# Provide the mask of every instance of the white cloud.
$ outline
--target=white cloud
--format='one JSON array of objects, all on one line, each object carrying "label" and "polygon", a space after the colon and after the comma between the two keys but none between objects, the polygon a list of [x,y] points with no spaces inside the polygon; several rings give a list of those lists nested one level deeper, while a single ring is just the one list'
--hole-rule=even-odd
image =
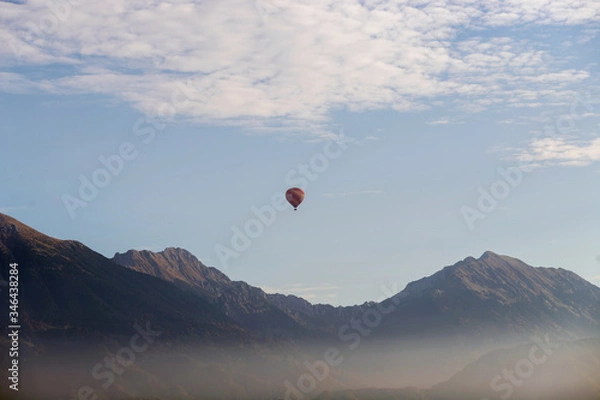
[{"label": "white cloud", "polygon": [[521,23],[554,24],[558,24],[573,25],[592,20],[598,20],[600,8],[597,2],[593,1],[582,1],[556,0],[550,1],[528,0],[488,0],[484,3],[490,11],[481,18],[487,24],[494,26],[503,26]]},{"label": "white cloud", "polygon": [[272,294],[279,293],[279,289],[272,287],[263,285],[258,287],[264,291],[264,292]]},{"label": "white cloud", "polygon": [[447,118],[441,118],[436,120],[428,121],[427,124],[430,125],[439,125],[458,124],[463,124],[464,122],[459,120],[455,120],[450,118],[445,117]]},{"label": "white cloud", "polygon": [[326,283],[318,285],[311,286],[307,286],[303,284],[292,284],[286,285],[284,290],[291,291],[298,293],[303,293],[317,291],[325,291],[336,290],[340,287],[330,284]]},{"label": "white cloud", "polygon": [[[0,2],[0,66],[13,69],[0,76],[0,90],[7,92],[46,91],[57,93],[96,93],[116,96],[144,112],[164,113],[174,101],[176,114],[198,120],[245,124],[259,120],[260,128],[273,123],[290,127],[306,120],[322,120],[333,110],[391,109],[401,111],[422,110],[449,100],[448,96],[458,96],[456,106],[463,112],[478,112],[498,103],[517,107],[541,106],[544,102],[565,100],[569,88],[591,78],[588,71],[568,67],[552,57],[551,51],[535,43],[508,37],[455,39],[458,31],[519,24],[577,25],[598,21],[599,2],[591,0],[569,1],[565,0],[545,1],[490,0],[483,3],[467,0],[360,2],[356,0],[229,0],[196,2],[187,0],[109,0],[101,2],[31,0],[22,5]],[[61,76],[33,76],[15,72],[21,65],[62,65]],[[585,36],[595,35],[597,31],[587,30]]]},{"label": "white cloud", "polygon": [[47,81],[33,81],[17,73],[5,72],[0,71],[0,91],[23,94],[32,92],[36,90],[51,92],[55,91],[53,85]]},{"label": "white cloud", "polygon": [[586,166],[592,163],[600,160],[600,138],[585,141],[579,140],[569,140],[562,138],[543,138],[532,141],[531,145],[526,149],[520,150],[516,157],[518,161],[534,166],[570,166],[574,167],[581,166]]},{"label": "white cloud", "polygon": [[502,124],[511,125],[518,123],[518,120],[514,119],[502,119],[504,120],[500,120],[494,121],[498,124]]},{"label": "white cloud", "polygon": [[577,38],[576,42],[579,44],[583,44],[588,42],[595,38],[598,33],[600,29],[594,28],[590,28],[586,29],[583,29],[582,34]]},{"label": "white cloud", "polygon": [[451,123],[450,119],[446,118],[442,118],[444,119],[440,119],[427,122],[428,125],[442,125],[449,124]]}]

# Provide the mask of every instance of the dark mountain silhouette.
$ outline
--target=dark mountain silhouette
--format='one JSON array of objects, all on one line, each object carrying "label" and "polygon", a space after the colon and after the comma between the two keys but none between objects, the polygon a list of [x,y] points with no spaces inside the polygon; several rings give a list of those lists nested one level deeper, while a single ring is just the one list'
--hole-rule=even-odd
[{"label": "dark mountain silhouette", "polygon": [[532,267],[517,259],[487,251],[478,259],[469,257],[430,276],[408,284],[404,290],[383,303],[388,304],[396,303],[396,310],[382,322],[380,334],[390,336],[402,334],[411,336],[434,335],[441,331],[445,336],[456,334],[490,338],[499,333],[517,338],[526,338],[533,332],[553,333],[563,338],[579,338],[600,335],[600,289],[570,271],[560,268]]},{"label": "dark mountain silhouette", "polygon": [[[600,289],[572,273],[563,269],[532,267],[516,259],[487,252],[478,259],[470,257],[431,276],[408,284],[404,290],[381,303],[367,302],[360,306],[335,307],[324,304],[313,304],[297,296],[278,294],[267,294],[242,282],[233,282],[213,268],[206,267],[183,249],[168,249],[161,253],[135,252],[130,254],[129,265],[140,271],[147,271],[156,276],[170,275],[168,279],[182,282],[203,292],[217,304],[221,303],[231,316],[235,316],[230,310],[241,310],[247,321],[236,320],[244,326],[255,318],[255,314],[247,304],[257,301],[245,293],[257,294],[261,304],[269,302],[310,332],[318,331],[329,335],[331,342],[348,344],[360,339],[360,346],[352,352],[356,361],[345,362],[344,369],[351,375],[361,375],[366,365],[368,370],[381,371],[375,376],[369,376],[369,380],[383,386],[395,383],[426,385],[446,379],[476,357],[491,349],[527,341],[533,333],[551,333],[564,339],[598,336],[600,331]],[[394,310],[382,316],[375,326],[367,327],[366,318],[370,318],[381,308]],[[399,370],[404,371],[400,381],[393,373]],[[363,332],[348,323],[351,322],[361,325]],[[146,261],[134,260],[143,253]],[[170,258],[170,263],[162,263],[165,256]],[[220,293],[227,293],[227,297],[219,299]],[[261,329],[261,324],[254,324],[254,328]]]},{"label": "dark mountain silhouette", "polygon": [[509,333],[517,337],[540,331],[573,338],[597,335],[600,330],[600,289],[571,272],[560,268],[534,268],[517,259],[488,252],[478,259],[469,257],[430,276],[408,284],[403,291],[379,304],[371,302],[358,306],[336,307],[320,304],[312,304],[296,296],[266,293],[244,282],[233,281],[215,268],[205,266],[190,253],[182,249],[170,248],[160,253],[131,251],[115,255],[112,262],[78,242],[57,240],[42,234],[3,214],[0,218],[0,254],[4,278],[8,262],[15,260],[22,264],[23,296],[27,320],[33,332],[72,331],[109,331],[131,316],[161,320],[175,331],[193,331],[210,336],[222,329],[231,333],[240,331],[238,325],[264,337],[300,337],[320,332],[335,334],[338,327],[353,318],[359,319],[366,310],[392,305],[395,310],[383,319],[373,337],[402,337],[435,335],[441,331],[445,335],[493,336],[494,332]]},{"label": "dark mountain silhouette", "polygon": [[[431,276],[408,284],[404,290],[383,302],[382,306],[393,305],[394,311],[385,318],[374,336],[387,337],[435,335],[442,331],[446,337],[450,334],[486,337],[507,333],[516,338],[525,338],[532,332],[541,331],[556,334],[564,338],[586,337],[600,333],[600,289],[571,272],[560,268],[532,267],[517,259],[486,252],[478,259],[470,257]],[[318,331],[334,334],[340,326],[355,318],[359,318],[368,309],[377,309],[378,303],[370,302],[355,306],[336,307],[324,304],[313,304],[297,296],[278,294],[266,294],[260,289],[243,282],[232,281],[217,269],[206,266],[184,249],[169,248],[162,252],[134,251],[115,255],[114,261],[129,268],[173,282],[184,288],[190,288],[222,308],[224,312],[243,326],[256,331],[264,329],[286,335]]]},{"label": "dark mountain silhouette", "polygon": [[172,282],[182,289],[191,291],[204,298],[213,304],[246,329],[264,338],[309,338],[320,331],[317,326],[308,324],[305,320],[297,318],[274,305],[262,289],[251,286],[242,281],[232,281],[224,274],[215,268],[206,266],[188,251],[180,248],[168,248],[161,252],[141,251],[130,250],[125,253],[116,253],[112,260],[125,267]]},{"label": "dark mountain silhouette", "polygon": [[[528,342],[531,336],[548,334],[561,339],[574,339],[600,336],[600,289],[571,272],[563,269],[532,267],[516,259],[487,252],[478,259],[469,257],[430,276],[408,284],[405,289],[393,297],[383,301],[379,306],[394,307],[393,312],[382,316],[379,325],[368,329],[368,336],[361,336],[360,347],[355,351],[357,362],[346,366],[358,375],[368,365],[368,370],[379,371],[369,376],[369,382],[380,387],[388,387],[393,384],[424,387],[447,379],[465,365],[491,349]],[[366,328],[365,318],[361,318],[362,327]],[[348,329],[349,335],[358,331]],[[395,371],[404,371],[399,376]]]},{"label": "dark mountain silhouette", "polygon": [[[206,266],[184,249],[170,248],[162,252],[134,251],[118,254],[111,260],[75,241],[51,238],[5,215],[0,214],[0,278],[7,280],[9,262],[19,262],[22,345],[34,354],[48,353],[38,370],[49,374],[38,385],[41,392],[52,382],[75,376],[73,371],[81,370],[81,380],[89,379],[89,370],[97,355],[67,370],[57,363],[59,352],[51,347],[57,343],[67,344],[76,352],[73,342],[112,343],[112,352],[134,333],[133,323],[147,324],[163,333],[152,362],[138,361],[129,373],[134,381],[118,386],[120,397],[144,392],[138,387],[160,390],[165,396],[175,390],[181,398],[193,398],[211,383],[213,393],[229,393],[230,397],[248,398],[245,387],[268,387],[271,394],[280,393],[285,379],[295,382],[307,372],[305,360],[316,362],[323,357],[323,349],[331,345],[343,352],[344,362],[321,384],[330,389],[355,386],[331,382],[358,382],[361,377],[383,388],[389,381],[403,387],[405,381],[423,387],[425,381],[417,382],[419,373],[436,382],[444,381],[490,348],[515,343],[527,343],[534,334],[550,334],[558,338],[571,339],[600,336],[600,289],[571,272],[560,268],[532,267],[516,259],[487,252],[478,259],[469,257],[430,276],[408,284],[404,290],[381,302],[342,307],[310,303],[296,296],[266,293],[244,282],[233,281],[216,269]],[[428,391],[408,388],[396,393],[381,389],[361,393],[328,391],[324,398],[440,398],[440,390],[450,393],[472,379],[485,382],[468,394],[478,395],[488,386],[487,373],[512,361],[497,352],[471,369],[467,368],[449,380]],[[571,368],[570,386],[561,387],[562,393],[581,389],[582,396],[595,394],[596,387],[585,382],[597,382],[595,351],[598,342],[590,341],[577,350],[555,358]],[[319,344],[311,350],[299,345],[303,338]],[[216,343],[232,345],[234,350],[227,352],[216,348]],[[276,366],[267,373],[262,371],[268,365]],[[7,297],[3,296],[0,303],[7,307]],[[2,345],[7,340],[3,330]],[[477,347],[478,341],[487,345]]]},{"label": "dark mountain silhouette", "polygon": [[276,293],[272,294],[266,294],[271,302],[281,309],[292,315],[296,318],[309,324],[318,326],[329,332],[336,332],[339,325],[359,316],[370,307],[376,305],[376,302],[366,302],[361,305],[347,306],[334,306],[327,304],[313,304],[302,298],[294,295],[288,295]]},{"label": "dark mountain silhouette", "polygon": [[194,336],[201,338],[228,338],[241,340],[245,335],[244,330],[214,306],[202,298],[182,291],[169,282],[122,267],[78,242],[70,240],[60,240],[44,235],[8,216],[0,214],[0,268],[2,279],[7,280],[9,263],[15,262],[19,264],[19,283],[20,321],[24,328],[22,333],[40,339],[102,338],[107,335],[131,335],[134,331],[133,325],[136,321],[143,327],[149,322],[154,329],[163,331],[164,337]]}]

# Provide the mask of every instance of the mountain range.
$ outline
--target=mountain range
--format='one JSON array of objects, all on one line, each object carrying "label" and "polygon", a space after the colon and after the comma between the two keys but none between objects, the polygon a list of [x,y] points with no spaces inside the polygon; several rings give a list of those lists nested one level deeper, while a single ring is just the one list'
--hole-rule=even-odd
[{"label": "mountain range", "polygon": [[[408,284],[404,290],[384,301],[382,305],[394,305],[394,312],[385,318],[376,335],[388,337],[433,335],[442,328],[446,337],[449,332],[470,335],[491,335],[495,333],[508,333],[516,337],[526,337],[530,332],[541,331],[554,334],[562,338],[578,338],[593,335],[600,331],[600,289],[570,271],[560,268],[534,268],[517,259],[487,251],[478,259],[469,257],[430,276]],[[294,295],[269,294],[244,282],[232,281],[217,269],[206,266],[185,249],[168,248],[161,252],[131,250],[123,254],[117,253],[111,260],[122,266],[169,281],[184,289],[188,289],[221,308],[224,313],[249,330],[265,330],[306,335],[310,332],[334,333],[335,329],[353,317],[358,317],[368,308],[377,309],[378,303],[370,302],[355,306],[337,307],[324,304],[313,304]]]},{"label": "mountain range", "polygon": [[[436,398],[441,391],[456,393],[481,370],[496,370],[481,368],[503,358],[502,365],[511,364],[498,354],[521,354],[518,346],[527,346],[533,335],[545,335],[589,349],[574,362],[569,352],[562,357],[581,370],[569,382],[600,381],[597,348],[600,335],[600,289],[569,270],[529,266],[520,260],[488,251],[478,258],[469,257],[408,285],[403,290],[382,301],[350,306],[315,305],[295,295],[269,294],[245,282],[231,280],[219,270],[205,265],[192,254],[182,248],[168,248],[160,252],[128,250],[109,259],[76,241],[51,238],[7,215],[0,214],[0,274],[7,281],[9,263],[19,263],[21,338],[24,358],[40,365],[56,360],[58,352],[84,348],[92,352],[83,365],[128,339],[139,326],[150,326],[161,332],[161,343],[156,346],[155,360],[168,358],[178,372],[182,363],[214,383],[213,397],[222,392],[244,397],[241,387],[266,388],[271,397],[277,399],[286,376],[300,376],[306,371],[305,360],[318,361],[326,347],[344,348],[348,361],[336,368],[312,395],[322,398],[393,398],[390,390],[399,398]],[[172,376],[150,363],[136,362],[136,378],[156,388],[187,398],[202,391],[197,376],[192,371],[184,384]],[[394,383],[405,386],[394,371],[403,369],[406,381],[422,387],[410,389],[360,389],[363,377],[381,387]],[[41,388],[53,379],[41,377],[41,368],[32,368],[31,378],[40,382],[31,388]],[[122,397],[135,396],[144,392],[124,385],[113,388]],[[419,376],[429,369],[429,381],[444,382],[425,390]],[[264,367],[270,373],[259,373],[247,359]],[[587,396],[598,386],[581,384]],[[8,345],[5,326],[2,343]],[[0,302],[8,307],[5,295]],[[479,395],[484,389],[470,391]],[[80,373],[83,380],[89,372]]]}]

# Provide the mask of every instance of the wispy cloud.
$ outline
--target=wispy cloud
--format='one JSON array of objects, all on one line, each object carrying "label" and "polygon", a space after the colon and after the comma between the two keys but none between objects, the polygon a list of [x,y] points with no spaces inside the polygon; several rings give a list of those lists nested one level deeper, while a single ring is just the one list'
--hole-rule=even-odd
[{"label": "wispy cloud", "polygon": [[541,138],[543,139],[534,140],[527,149],[521,150],[516,157],[520,162],[526,163],[532,166],[542,167],[547,166],[558,166],[577,167],[586,166],[600,160],[600,138],[585,141],[581,140],[570,140],[562,138]]},{"label": "wispy cloud", "polygon": [[426,123],[429,125],[443,125],[450,124],[451,122],[451,120],[447,118],[443,118],[441,119],[429,121]]},{"label": "wispy cloud", "polygon": [[354,196],[358,195],[377,194],[383,194],[384,192],[385,191],[377,190],[364,190],[362,191],[347,192],[337,193],[327,193],[323,194],[323,197],[332,198],[339,197]]},{"label": "wispy cloud", "polygon": [[439,119],[426,122],[429,125],[439,125],[458,124],[464,124],[464,121],[463,121],[459,119],[446,117],[447,118],[441,118]]},{"label": "wispy cloud", "polygon": [[[161,114],[170,103],[177,115],[197,120],[246,124],[259,120],[257,128],[266,128],[273,122],[324,119],[332,110],[343,109],[354,111],[384,109],[407,111],[431,108],[433,104],[453,104],[464,112],[477,112],[499,104],[515,107],[533,107],[564,100],[572,86],[591,79],[589,70],[568,67],[560,55],[553,56],[552,47],[531,39],[504,37],[469,37],[457,40],[457,33],[495,27],[545,25],[585,25],[598,19],[600,3],[595,1],[510,2],[495,0],[480,3],[467,0],[423,2],[419,0],[371,2],[352,0],[302,1],[232,0],[195,2],[190,0],[79,2],[58,11],[43,0],[30,0],[23,4],[0,2],[0,66],[12,69],[0,75],[0,91],[11,92],[37,91],[66,94],[94,93],[118,97],[143,112]],[[41,72],[26,73],[19,66],[50,65],[63,66],[46,75]],[[596,30],[586,30],[585,38],[596,35]],[[39,27],[41,20],[54,22]]]},{"label": "wispy cloud", "polygon": [[325,302],[333,300],[337,297],[338,286],[326,283],[322,284],[316,285],[292,284],[288,284],[281,288],[275,288],[267,286],[261,286],[259,287],[267,293],[293,294],[312,302],[318,301],[321,302]]},{"label": "wispy cloud", "polygon": [[337,298],[337,294],[332,293],[328,294],[318,293],[305,293],[305,294],[301,296],[301,297],[310,302],[314,304],[315,303],[320,303],[327,304],[333,301]]},{"label": "wispy cloud", "polygon": [[587,279],[590,282],[598,286],[600,286],[600,275],[597,275]]},{"label": "wispy cloud", "polygon": [[371,136],[367,136],[362,140],[367,141],[376,141],[381,140],[378,137],[370,135]]},{"label": "wispy cloud", "polygon": [[502,124],[511,125],[518,123],[518,120],[516,119],[502,119],[504,120],[500,120],[494,121],[498,124]]},{"label": "wispy cloud", "polygon": [[0,207],[0,213],[8,214],[13,212],[31,208],[32,207],[31,203],[30,205],[6,206]]}]

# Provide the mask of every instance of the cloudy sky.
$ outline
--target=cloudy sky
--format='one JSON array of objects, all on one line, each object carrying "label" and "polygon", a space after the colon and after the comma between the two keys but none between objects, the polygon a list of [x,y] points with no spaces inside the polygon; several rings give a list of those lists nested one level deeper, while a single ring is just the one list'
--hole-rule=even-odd
[{"label": "cloudy sky", "polygon": [[[133,248],[159,251],[168,246],[183,247],[235,279],[271,290],[297,294],[317,303],[352,304],[384,297],[382,286],[403,288],[407,283],[471,255],[477,257],[487,250],[518,257],[531,264],[567,268],[600,285],[600,85],[600,2],[593,0],[413,0],[391,1],[345,0],[248,0],[164,1],[0,0],[0,101],[1,131],[0,210],[52,236],[79,240],[107,256]],[[290,186],[303,186],[308,196],[298,211],[280,207],[280,196]]]}]

